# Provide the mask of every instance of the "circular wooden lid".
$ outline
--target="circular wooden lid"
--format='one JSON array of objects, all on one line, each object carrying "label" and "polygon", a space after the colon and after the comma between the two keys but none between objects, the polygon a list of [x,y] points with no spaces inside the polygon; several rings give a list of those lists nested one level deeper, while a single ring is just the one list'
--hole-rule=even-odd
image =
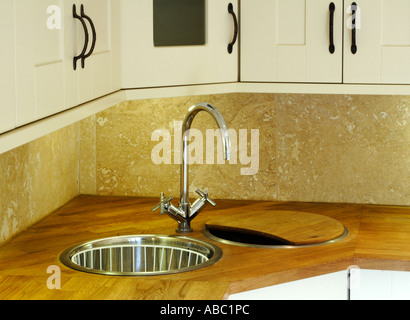
[{"label": "circular wooden lid", "polygon": [[206,222],[207,227],[216,228],[222,230],[239,230],[244,233],[256,234],[282,241],[290,245],[306,245],[315,244],[332,240],[340,236],[344,233],[344,227],[342,223],[332,218],[322,215],[304,212],[292,211],[256,211],[258,212],[240,213],[236,214],[234,219],[222,216],[212,219]]}]

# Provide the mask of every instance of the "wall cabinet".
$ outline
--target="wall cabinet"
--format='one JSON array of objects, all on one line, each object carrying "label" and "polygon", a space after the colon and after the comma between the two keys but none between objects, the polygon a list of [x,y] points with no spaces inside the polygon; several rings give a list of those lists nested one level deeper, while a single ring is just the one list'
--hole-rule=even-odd
[{"label": "wall cabinet", "polygon": [[[241,4],[241,80],[261,82],[309,82],[365,84],[410,84],[410,20],[408,14],[410,10],[410,0],[359,0],[355,2],[338,0],[243,0]],[[334,52],[328,49],[333,42]],[[355,44],[355,50],[351,49]]]},{"label": "wall cabinet", "polygon": [[64,64],[68,62],[64,57],[64,30],[62,27],[63,21],[57,19],[60,12],[56,12],[56,24],[60,23],[56,29],[49,29],[47,25],[47,8],[51,5],[58,6],[58,10],[62,11],[61,4],[57,1],[47,2],[43,0],[40,4],[36,1],[24,0],[15,0],[15,15],[16,55],[16,77],[17,99],[17,125],[21,125],[57,112],[61,111],[65,108],[64,97],[65,90],[64,71],[65,71]]},{"label": "wall cabinet", "polygon": [[[0,52],[0,95],[1,99],[0,104],[0,133],[1,133],[14,128],[16,120],[15,107],[15,80],[14,67],[15,63],[14,52],[14,16],[11,14],[4,14],[0,22],[0,38],[2,42],[2,49]],[[0,12],[12,12],[13,8],[13,0],[2,0],[0,3]]]},{"label": "wall cabinet", "polygon": [[[121,89],[232,83],[243,82],[237,86],[239,91],[274,92],[278,91],[344,93],[353,89],[355,93],[378,93],[381,88],[384,94],[407,94],[410,81],[410,0],[356,0],[356,7],[346,0],[240,0],[226,0],[77,0],[1,0],[0,7],[4,15],[0,23],[0,35],[4,47],[0,54],[0,96],[0,133],[44,118]],[[175,44],[166,37],[158,42],[156,26],[167,20],[163,15],[158,19],[155,7],[159,2],[172,8],[200,3],[203,13],[199,18],[188,13],[180,19],[168,19],[168,26],[179,25],[181,21],[189,21],[178,34],[187,35],[197,29],[196,20],[203,20],[203,34],[198,42]],[[88,55],[83,69],[80,58],[74,71],[73,58],[81,53]],[[81,7],[91,20],[74,18],[73,5],[81,17]],[[329,85],[308,85],[312,83],[333,84]],[[228,52],[228,45],[233,43],[232,50]],[[359,84],[350,87],[343,84]],[[165,88],[167,96],[172,94]],[[357,49],[352,51],[353,42]]]},{"label": "wall cabinet", "polygon": [[[238,81],[238,47],[237,40],[230,54],[226,47],[234,40],[234,14],[238,21],[238,0],[204,0],[205,6],[205,16],[199,19],[205,18],[205,39],[204,44],[188,45],[154,46],[154,0],[122,0],[122,88],[152,87],[211,83],[232,82]],[[233,14],[228,12],[228,5],[232,4]]]},{"label": "wall cabinet", "polygon": [[[59,0],[36,1],[26,0],[14,0],[16,56],[16,124],[19,126],[51,115],[119,89],[119,73],[112,71],[119,68],[119,54],[115,54],[115,47],[112,42],[118,37],[119,1],[103,0],[67,1]],[[81,65],[81,61],[77,61],[77,67],[74,71],[73,58],[84,50],[85,54],[91,54],[84,62],[84,69]],[[85,15],[91,19],[80,18],[85,22],[73,17],[73,5],[76,5],[75,13],[81,16],[81,5]],[[86,33],[88,34],[88,43],[85,47]],[[96,32],[96,38],[92,33],[93,26]]]},{"label": "wall cabinet", "polygon": [[[352,37],[352,31],[349,27],[349,17],[346,21],[345,27],[344,70],[344,83],[351,83],[396,84],[410,84],[410,0],[360,0],[356,1],[358,9],[354,16],[359,24],[356,33],[356,39],[357,51],[354,55],[351,51]],[[349,7],[353,3],[345,0],[344,4],[346,13],[351,16]]]},{"label": "wall cabinet", "polygon": [[330,43],[330,1],[326,0],[243,0],[241,4],[241,81],[272,82],[333,82],[338,83],[342,82],[342,23],[343,9],[342,0],[333,1],[335,7],[332,14],[333,18],[333,38],[334,50],[332,54],[329,49]]},{"label": "wall cabinet", "polygon": [[[95,47],[92,55],[86,60],[86,64],[84,68],[78,68],[78,89],[79,93],[77,105],[102,96],[117,90],[121,89],[120,66],[120,0],[78,0],[78,7],[83,3],[87,15],[92,18],[96,32],[96,38]],[[83,42],[84,32],[80,29],[79,41],[76,42],[77,46],[77,55],[81,50],[78,45],[82,46]],[[81,28],[78,22],[76,22],[77,28]]]}]

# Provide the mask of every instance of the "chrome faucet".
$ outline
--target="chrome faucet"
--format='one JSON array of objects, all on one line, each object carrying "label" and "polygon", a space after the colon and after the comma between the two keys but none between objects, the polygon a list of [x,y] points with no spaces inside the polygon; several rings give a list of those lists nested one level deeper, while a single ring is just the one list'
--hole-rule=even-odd
[{"label": "chrome faucet", "polygon": [[191,107],[186,115],[182,125],[182,142],[180,176],[180,200],[178,208],[171,203],[172,196],[165,198],[163,193],[161,193],[160,202],[152,208],[152,212],[160,208],[160,214],[166,213],[172,218],[178,222],[178,226],[175,232],[182,233],[188,233],[193,231],[190,224],[191,222],[209,202],[213,207],[217,204],[209,198],[206,189],[204,192],[198,189],[195,191],[199,196],[192,205],[189,202],[189,181],[188,158],[188,152],[189,130],[196,115],[201,111],[207,111],[214,119],[219,127],[222,138],[222,142],[225,160],[230,160],[230,150],[231,146],[228,129],[224,119],[220,112],[214,107],[208,103],[200,103]]}]

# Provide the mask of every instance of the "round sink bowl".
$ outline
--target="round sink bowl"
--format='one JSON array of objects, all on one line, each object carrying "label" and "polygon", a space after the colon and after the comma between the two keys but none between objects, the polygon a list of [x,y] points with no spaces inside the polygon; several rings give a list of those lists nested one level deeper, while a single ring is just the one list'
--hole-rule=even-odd
[{"label": "round sink bowl", "polygon": [[244,247],[263,248],[282,249],[301,248],[317,246],[334,243],[343,239],[348,235],[348,229],[344,227],[344,232],[336,238],[326,241],[310,244],[302,244],[294,245],[280,239],[269,237],[265,235],[257,233],[252,233],[248,230],[238,229],[228,229],[222,230],[218,228],[214,228],[211,226],[205,226],[202,231],[204,235],[213,240],[222,243]]},{"label": "round sink bowl", "polygon": [[222,252],[220,248],[206,242],[191,238],[180,236],[152,235],[128,235],[101,239],[90,241],[76,245],[67,249],[59,256],[62,263],[71,268],[80,271],[91,273],[107,275],[142,276],[170,274],[191,271],[208,266],[219,260],[222,256]]}]

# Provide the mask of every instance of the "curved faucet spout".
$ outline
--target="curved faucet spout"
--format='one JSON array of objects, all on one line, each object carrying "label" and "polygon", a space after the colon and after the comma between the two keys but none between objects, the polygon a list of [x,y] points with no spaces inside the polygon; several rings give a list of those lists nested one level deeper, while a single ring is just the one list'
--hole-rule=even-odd
[{"label": "curved faucet spout", "polygon": [[[216,122],[220,130],[222,141],[225,161],[230,159],[230,150],[231,146],[228,128],[224,119],[222,115],[215,107],[208,103],[200,103],[193,106],[189,109],[182,126],[182,142],[188,142],[189,138],[189,130],[196,115],[201,111],[205,111],[209,113],[213,118]],[[184,150],[182,150],[182,154],[184,154]]]},{"label": "curved faucet spout", "polygon": [[220,112],[215,107],[208,103],[199,103],[190,108],[183,122],[182,131],[181,167],[180,200],[179,207],[184,211],[185,217],[190,217],[189,190],[188,152],[189,130],[195,117],[199,112],[204,111],[208,112],[216,122],[220,130],[225,160],[230,160],[230,153],[231,145],[228,128],[224,119]]},{"label": "curved faucet spout", "polygon": [[202,191],[197,188],[196,192],[199,196],[192,205],[189,202],[189,194],[188,153],[189,131],[196,115],[201,111],[205,111],[213,117],[219,128],[221,134],[225,160],[229,160],[231,145],[228,129],[224,119],[219,111],[214,107],[207,103],[199,103],[190,108],[183,122],[182,129],[182,143],[181,154],[182,160],[181,165],[180,196],[180,200],[178,208],[171,203],[172,197],[165,198],[164,194],[161,192],[160,202],[152,208],[152,211],[159,209],[161,214],[165,213],[178,222],[178,226],[175,232],[182,233],[188,233],[193,231],[190,224],[191,222],[208,203],[214,206],[217,205],[208,196],[207,190]]}]

